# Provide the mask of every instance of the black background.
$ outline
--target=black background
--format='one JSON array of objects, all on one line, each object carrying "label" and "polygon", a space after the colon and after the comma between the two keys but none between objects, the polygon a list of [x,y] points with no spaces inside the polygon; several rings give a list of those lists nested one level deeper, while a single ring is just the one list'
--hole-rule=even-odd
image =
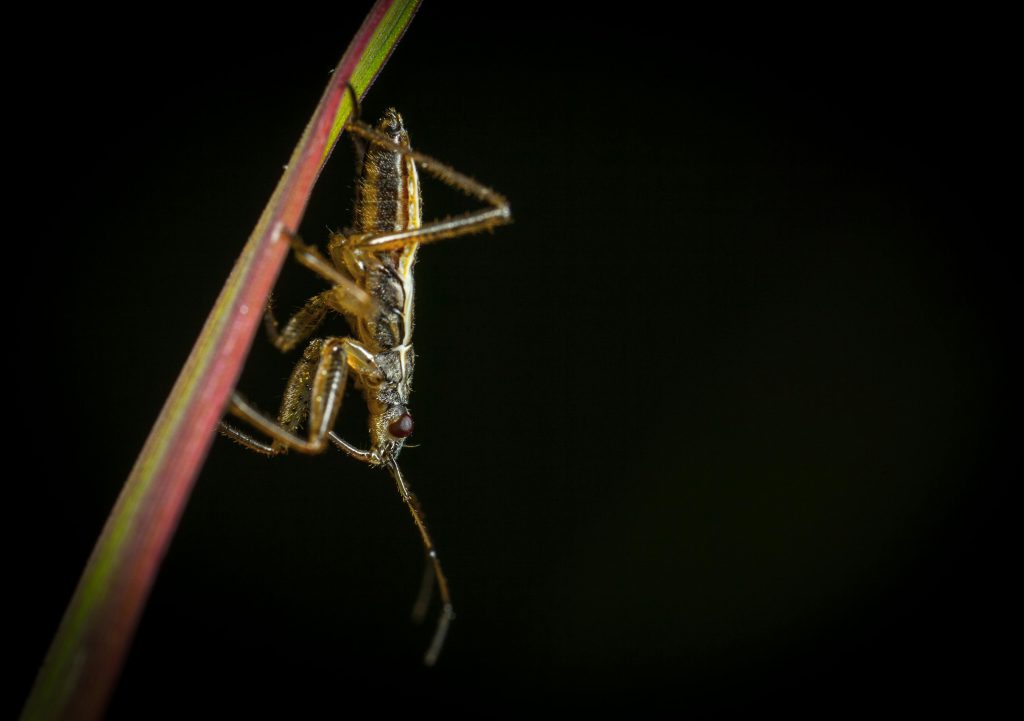
[{"label": "black background", "polygon": [[[979,708],[998,700],[1010,676],[996,654],[1010,633],[1008,499],[1002,474],[1009,456],[1007,326],[1010,271],[995,216],[1007,198],[996,173],[1004,157],[1003,46],[966,20],[878,17],[629,18],[626,11],[566,19],[426,4],[364,103],[370,119],[392,104],[401,109],[416,145],[508,195],[515,225],[422,249],[418,267],[416,433],[402,460],[441,550],[459,613],[439,666],[428,671],[418,663],[431,632],[407,621],[422,570],[420,542],[388,476],[336,454],[268,460],[216,439],[157,581],[110,709],[110,719],[156,718],[270,711],[290,717],[316,709],[342,717],[360,709],[480,712],[509,708],[672,708],[686,711]],[[296,7],[238,25],[168,16],[126,32],[70,26],[50,39],[57,65],[37,79],[23,150],[40,151],[24,174],[30,228],[12,243],[27,259],[15,325],[25,361],[14,360],[15,423],[30,438],[10,514],[19,539],[11,548],[14,681],[4,707],[17,712],[97,535],[236,255],[250,232],[362,11],[310,18]],[[318,186],[301,232],[312,243],[351,221],[352,151],[343,141]],[[240,385],[264,407],[273,409],[291,366],[259,337]],[[289,262],[278,289],[279,308],[296,307],[322,284]],[[425,180],[428,218],[466,209],[460,194]],[[365,412],[350,394],[339,425],[358,445],[365,439]]]}]

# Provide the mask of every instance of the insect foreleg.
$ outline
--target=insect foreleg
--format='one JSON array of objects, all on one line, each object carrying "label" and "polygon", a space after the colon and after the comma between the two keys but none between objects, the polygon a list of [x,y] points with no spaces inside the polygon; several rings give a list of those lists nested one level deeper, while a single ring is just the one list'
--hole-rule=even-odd
[{"label": "insect foreleg", "polygon": [[[364,350],[348,338],[329,338],[312,340],[292,373],[287,385],[277,421],[271,419],[255,408],[236,391],[232,396],[228,411],[272,439],[272,444],[262,443],[248,434],[222,421],[220,427],[222,433],[254,451],[268,455],[277,455],[290,449],[309,454],[321,453],[326,447],[328,434],[335,422],[342,400],[349,365],[362,366]],[[295,433],[307,415],[308,410],[307,436],[305,440]]]},{"label": "insect foreleg", "polygon": [[379,459],[374,454],[367,450],[359,449],[333,432],[329,432],[329,439],[342,451],[354,459],[373,465],[379,464]]}]

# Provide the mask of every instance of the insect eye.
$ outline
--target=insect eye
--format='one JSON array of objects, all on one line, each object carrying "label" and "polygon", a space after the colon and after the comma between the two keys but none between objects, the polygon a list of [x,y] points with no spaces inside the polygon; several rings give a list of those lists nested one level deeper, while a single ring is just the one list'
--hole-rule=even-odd
[{"label": "insect eye", "polygon": [[412,434],[414,426],[412,416],[408,413],[403,413],[401,416],[389,425],[388,430],[391,435],[397,438],[406,438]]}]

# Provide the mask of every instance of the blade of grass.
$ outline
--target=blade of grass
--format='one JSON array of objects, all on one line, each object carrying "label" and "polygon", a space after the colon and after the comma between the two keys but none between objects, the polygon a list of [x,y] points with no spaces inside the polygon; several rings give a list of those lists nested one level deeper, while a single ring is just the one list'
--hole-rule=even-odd
[{"label": "blade of grass", "polygon": [[215,429],[247,355],[268,296],[289,249],[288,235],[297,231],[313,187],[351,112],[351,100],[346,91],[349,81],[362,98],[418,10],[419,0],[377,0],[339,63],[274,192],[235,265],[192,350],[103,529],[56,634],[22,714],[23,721],[60,719],[89,720],[99,718],[105,709],[156,574],[215,433]]}]

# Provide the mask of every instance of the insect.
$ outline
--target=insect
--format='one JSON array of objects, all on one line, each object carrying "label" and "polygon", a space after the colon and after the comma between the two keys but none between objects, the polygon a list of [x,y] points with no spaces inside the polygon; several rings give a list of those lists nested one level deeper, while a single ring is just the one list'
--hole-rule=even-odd
[{"label": "insect", "polygon": [[[397,463],[398,456],[414,427],[408,406],[414,367],[413,334],[414,285],[413,267],[420,244],[487,230],[511,222],[510,206],[504,197],[450,167],[412,149],[402,117],[394,108],[387,109],[375,127],[358,120],[358,100],[350,86],[356,118],[345,125],[362,150],[351,231],[331,234],[328,247],[329,259],[294,235],[289,236],[296,260],[332,284],[312,298],[281,328],[269,303],[263,320],[272,344],[283,352],[291,351],[314,334],[331,310],[345,316],[352,334],[348,336],[317,337],[309,340],[288,381],[276,420],[256,409],[236,390],[227,411],[270,439],[269,443],[222,420],[219,431],[252,451],[273,456],[292,450],[309,454],[322,453],[331,443],[353,459],[389,470],[421,536],[428,559],[424,588],[414,609],[414,617],[422,618],[428,606],[431,581],[436,580],[442,608],[424,663],[435,664],[454,613],[446,578],[419,506]],[[423,224],[417,168],[487,204],[488,208]],[[362,450],[332,431],[350,374],[362,389],[369,413],[369,448]]]}]

